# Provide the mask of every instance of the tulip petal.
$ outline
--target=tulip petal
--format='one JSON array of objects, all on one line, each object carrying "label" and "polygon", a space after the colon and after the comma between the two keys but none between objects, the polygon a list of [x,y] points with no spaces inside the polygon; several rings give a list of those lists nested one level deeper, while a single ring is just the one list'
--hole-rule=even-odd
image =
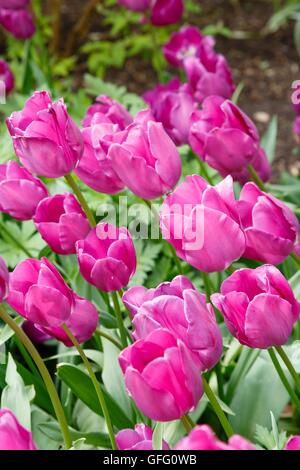
[{"label": "tulip petal", "polygon": [[27,319],[42,326],[58,326],[65,322],[69,317],[71,313],[71,306],[69,300],[57,290],[51,287],[38,285],[32,285],[28,291],[25,298],[25,310]]}]

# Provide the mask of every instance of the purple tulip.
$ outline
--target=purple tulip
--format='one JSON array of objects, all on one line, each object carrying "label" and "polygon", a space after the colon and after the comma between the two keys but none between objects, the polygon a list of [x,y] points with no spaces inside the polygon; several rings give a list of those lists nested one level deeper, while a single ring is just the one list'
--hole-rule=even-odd
[{"label": "purple tulip", "polygon": [[21,9],[25,9],[29,4],[31,0],[0,0],[0,8],[10,9],[14,10]]},{"label": "purple tulip", "polygon": [[232,335],[236,337],[241,343],[249,347],[263,349],[283,345],[287,342],[295,323],[299,319],[300,305],[294,295],[290,285],[278,269],[270,265],[265,265],[254,269],[241,269],[235,272],[221,284],[221,294],[213,294],[211,298],[212,302],[220,311],[224,317],[227,326]]},{"label": "purple tulip", "polygon": [[15,38],[24,40],[32,37],[35,32],[35,27],[31,13],[26,10],[18,9],[14,10],[7,8],[0,8],[0,23],[8,32],[12,34]]},{"label": "purple tulip", "polygon": [[51,196],[42,200],[38,206],[33,220],[38,230],[42,237],[54,252],[60,254],[76,254],[76,249],[75,245],[77,241],[86,237],[90,230],[90,225],[76,198],[70,192],[63,195],[59,195]]},{"label": "purple tulip", "polygon": [[101,122],[108,123],[117,124],[120,130],[124,130],[133,121],[132,117],[126,109],[126,108],[116,101],[105,95],[99,95],[96,99],[94,104],[89,107],[83,120],[83,126],[87,127],[91,126],[94,117],[97,113],[97,123],[103,123]]},{"label": "purple tulip", "polygon": [[164,128],[176,145],[182,145],[188,143],[190,127],[191,127],[191,117],[193,112],[197,106],[192,93],[188,85],[181,85],[179,78],[174,78],[171,81],[164,85],[158,85],[152,90],[145,93],[143,97],[146,102],[150,105],[153,115],[157,121],[162,122]]},{"label": "purple tulip", "polygon": [[34,344],[42,344],[47,341],[51,339],[51,337],[49,334],[42,331],[41,330],[39,326],[28,320],[26,320],[22,325],[22,329]]},{"label": "purple tulip", "polygon": [[18,264],[10,276],[8,304],[22,316],[32,322],[45,327],[59,326],[68,320],[71,314],[74,302],[73,293],[67,285],[57,270],[46,257],[40,260],[34,259],[28,259]]},{"label": "purple tulip", "polygon": [[118,0],[118,3],[123,6],[130,10],[138,12],[142,12],[146,10],[150,7],[152,0]]},{"label": "purple tulip", "polygon": [[166,59],[170,64],[176,67],[183,66],[184,59],[191,57],[197,57],[201,48],[212,50],[216,41],[210,36],[203,36],[199,29],[195,27],[191,26],[183,26],[180,30],[173,33],[172,34],[167,44],[163,47],[163,51]]},{"label": "purple tulip", "polygon": [[146,110],[136,116],[134,123],[129,126],[122,134],[122,144],[115,143],[110,146],[108,155],[111,160],[113,169],[126,186],[135,194],[140,197],[146,199],[156,199],[174,188],[180,177],[181,173],[181,162],[180,157],[175,145],[165,131],[161,123],[156,123]]},{"label": "purple tulip", "polygon": [[31,220],[40,201],[49,195],[46,187],[41,181],[30,174],[26,169],[21,167],[14,161],[10,161],[6,164],[0,165],[0,212],[4,212],[19,220]]},{"label": "purple tulip", "polygon": [[291,436],[286,444],[285,449],[286,450],[291,451],[295,451],[300,450],[300,435],[295,435],[297,436]]},{"label": "purple tulip", "polygon": [[76,246],[77,250],[77,255],[81,274],[89,283],[106,292],[110,292],[119,290],[125,287],[136,270],[136,255],[132,239],[127,229],[123,227],[119,228],[111,224],[103,223],[99,223],[96,228],[92,229],[86,238],[77,242]]},{"label": "purple tulip", "polygon": [[[118,432],[116,436],[116,440],[117,444],[119,450],[130,450],[134,451],[139,450],[153,450],[152,438],[153,436],[153,430],[145,424],[137,424],[134,429],[124,429]],[[168,445],[164,440],[162,443],[162,450],[170,450]]]},{"label": "purple tulip", "polygon": [[6,264],[1,256],[0,257],[0,303],[2,303],[6,298],[8,294],[9,277],[9,273]]},{"label": "purple tulip", "polygon": [[237,435],[232,436],[229,440],[227,444],[219,440],[211,429],[208,425],[199,425],[194,428],[187,437],[185,437],[176,445],[175,450],[203,450],[207,451],[242,450],[256,450],[255,446],[251,443],[241,436]]},{"label": "purple tulip", "polygon": [[164,282],[155,289],[147,289],[143,287],[131,287],[123,296],[123,302],[134,317],[133,322],[135,339],[143,339],[154,330],[161,328],[166,328],[186,345],[198,358],[201,370],[211,369],[218,362],[222,354],[222,337],[221,332],[217,324],[212,306],[206,303],[206,297],[198,292],[190,281],[183,276],[178,276],[171,282]]},{"label": "purple tulip", "polygon": [[125,377],[125,383],[129,394],[133,399],[138,407],[145,415],[154,420],[163,422],[178,419],[193,409],[197,404],[203,393],[199,367],[193,353],[187,348],[181,340],[176,338],[171,332],[165,329],[155,329],[145,339],[137,341],[132,345],[123,350],[119,357],[120,364]]},{"label": "purple tulip", "polygon": [[238,203],[238,210],[241,222],[241,226],[244,231],[246,239],[246,249],[244,257],[272,264],[280,264],[293,251],[299,229],[299,223],[297,218],[291,210],[282,202],[277,199],[273,196],[262,191],[253,183],[247,183],[243,188],[240,195],[240,199]]},{"label": "purple tulip", "polygon": [[243,255],[245,248],[245,237],[239,225],[239,221],[233,189],[233,179],[229,176],[214,187],[210,186],[203,178],[197,175],[189,176],[177,189],[166,198],[161,210],[161,228],[163,237],[171,243],[175,249],[178,256],[194,267],[205,272],[223,271]]},{"label": "purple tulip", "polygon": [[190,144],[197,155],[220,173],[223,177],[229,174],[236,180],[242,183],[246,182],[249,178],[249,173],[247,167],[251,163],[263,181],[267,181],[271,174],[271,169],[264,151],[260,145],[258,132],[253,122],[233,103],[218,96],[211,96],[204,101],[202,110],[194,112],[193,123],[190,134]]},{"label": "purple tulip", "polygon": [[71,172],[77,165],[83,153],[83,140],[79,129],[67,113],[67,109],[62,99],[53,103],[48,93],[44,92],[35,92],[31,98],[27,101],[23,110],[18,112],[14,112],[7,120],[7,126],[12,137],[16,153],[20,160],[29,171],[33,173],[51,178],[61,177]]},{"label": "purple tulip", "polygon": [[[87,341],[91,338],[97,327],[98,321],[98,315],[97,310],[93,304],[85,298],[80,297],[74,293],[74,303],[70,317],[66,320],[66,324],[79,343],[83,343]],[[72,347],[73,345],[63,328],[59,326],[54,326],[44,327],[37,325],[36,326],[42,333],[54,338],[61,342],[63,342],[65,346]]]},{"label": "purple tulip", "polygon": [[184,4],[183,0],[155,0],[151,7],[151,23],[156,26],[164,26],[174,24],[181,20],[184,12]]},{"label": "purple tulip", "polygon": [[82,132],[84,143],[84,150],[83,155],[75,172],[80,179],[87,185],[96,191],[107,194],[114,194],[124,190],[124,185],[113,168],[111,161],[107,156],[108,151],[111,144],[115,139],[115,135],[120,129],[118,124],[113,124],[108,122],[104,123],[97,123],[93,121],[102,115],[96,113],[93,119],[90,127],[84,128]]},{"label": "purple tulip", "polygon": [[230,68],[224,56],[216,53],[213,49],[205,44],[206,45],[198,49],[197,56],[192,56],[184,59],[183,64],[188,80],[197,100],[202,103],[204,99],[212,95],[218,95],[225,98],[230,98],[232,95],[235,89]]},{"label": "purple tulip", "polygon": [[0,59],[0,82],[3,82],[5,87],[5,93],[8,94],[13,90],[15,81],[14,76],[8,63],[4,60]]},{"label": "purple tulip", "polygon": [[13,450],[11,451],[30,450],[36,450],[36,447],[33,441],[31,432],[30,432],[22,426],[16,418],[14,414],[8,409],[2,408],[0,411],[0,450],[2,451]]}]

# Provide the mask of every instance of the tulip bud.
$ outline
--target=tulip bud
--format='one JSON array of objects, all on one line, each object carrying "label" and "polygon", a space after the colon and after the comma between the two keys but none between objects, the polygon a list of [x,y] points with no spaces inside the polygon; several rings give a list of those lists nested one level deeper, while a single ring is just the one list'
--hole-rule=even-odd
[{"label": "tulip bud", "polygon": [[211,369],[219,360],[222,353],[222,337],[221,332],[217,324],[212,306],[206,303],[206,297],[198,292],[190,281],[183,276],[178,276],[171,282],[164,282],[155,289],[147,289],[143,287],[131,287],[123,296],[123,301],[127,308],[133,315],[133,325],[135,329],[133,335],[135,339],[144,339],[150,332],[159,328],[166,328],[186,345],[198,358],[199,364],[202,370]]},{"label": "tulip bud", "polygon": [[106,292],[110,292],[119,290],[125,287],[136,270],[136,256],[134,246],[130,234],[125,227],[118,228],[111,224],[103,223],[99,223],[96,228],[92,229],[86,238],[77,242],[76,246],[77,250],[77,255],[81,274],[89,283]]},{"label": "tulip bud", "polygon": [[8,63],[0,58],[0,82],[3,82],[5,87],[5,93],[8,94],[13,90],[15,79],[14,81],[14,76]]},{"label": "tulip bud", "polygon": [[156,120],[162,123],[166,131],[176,145],[188,144],[189,133],[191,124],[191,116],[197,105],[193,98],[192,92],[187,85],[181,85],[179,78],[175,78],[165,85],[158,85],[152,90],[145,93],[143,97],[146,102],[150,105],[152,113]]},{"label": "tulip bud", "polygon": [[151,7],[151,23],[156,26],[164,26],[174,24],[181,20],[184,12],[184,4],[183,0],[155,0]]},{"label": "tulip bud", "polygon": [[246,239],[246,249],[244,257],[272,264],[280,264],[293,251],[299,229],[299,224],[298,220],[292,211],[282,202],[277,199],[273,196],[262,191],[253,183],[247,183],[242,189],[238,203],[238,210],[241,222],[241,226],[244,231]]},{"label": "tulip bud", "polygon": [[42,200],[37,207],[36,213],[33,219],[36,226],[43,239],[47,242],[50,247],[55,253],[62,254],[76,254],[76,249],[75,245],[77,241],[86,237],[90,230],[90,225],[85,215],[75,197],[70,192],[63,195],[59,195],[51,196]]},{"label": "tulip bud", "polygon": [[83,142],[80,130],[67,113],[67,109],[62,99],[53,103],[47,92],[35,92],[31,98],[27,101],[23,110],[18,112],[14,112],[7,120],[7,125],[13,140],[15,150],[18,157],[26,168],[33,173],[51,178],[57,178],[68,174],[76,167],[83,153]]},{"label": "tulip bud", "polygon": [[122,181],[133,193],[142,198],[149,199],[156,199],[174,188],[180,177],[181,173],[181,162],[179,154],[174,144],[163,128],[161,123],[154,122],[144,110],[136,116],[135,122],[126,129],[122,134],[122,144],[115,143],[110,146],[108,155],[111,160],[113,169]]},{"label": "tulip bud", "polygon": [[[153,430],[148,426],[144,424],[137,424],[134,429],[124,429],[118,432],[116,436],[116,440],[117,444],[119,450],[130,450],[134,451],[139,450],[153,450],[152,438],[153,436]],[[164,440],[162,443],[162,450],[170,450],[168,445]]]},{"label": "tulip bud", "polygon": [[18,421],[12,412],[8,409],[2,408],[0,411],[0,450],[11,450],[15,451],[24,450],[36,450],[36,447],[33,441],[31,432],[24,428]]},{"label": "tulip bud", "polygon": [[12,217],[22,221],[31,219],[34,215],[39,202],[48,196],[48,191],[44,184],[38,179],[31,175],[26,169],[21,167],[14,161],[10,161],[6,164],[0,165],[0,211],[8,214]]},{"label": "tulip bud", "polygon": [[22,316],[32,322],[45,327],[59,326],[68,320],[71,314],[74,302],[73,293],[67,285],[57,270],[46,257],[40,260],[34,259],[28,259],[18,264],[10,276],[8,304]]},{"label": "tulip bud", "polygon": [[203,393],[199,366],[192,352],[188,350],[181,340],[176,338],[167,329],[155,329],[145,339],[137,341],[132,345],[123,350],[119,357],[119,362],[125,377],[125,382],[128,392],[140,410],[151,419],[164,422],[178,419],[193,409],[197,404]]},{"label": "tulip bud", "polygon": [[9,273],[6,265],[2,257],[0,255],[0,303],[4,301],[6,298],[8,294],[9,277]]},{"label": "tulip bud", "polygon": [[254,269],[241,269],[235,272],[221,284],[221,294],[213,294],[211,298],[212,302],[220,311],[230,332],[243,344],[251,348],[264,349],[285,344],[292,332],[293,326],[299,317],[300,305],[296,299],[288,282],[276,267],[269,265],[265,265]]},{"label": "tulip bud", "polygon": [[183,26],[180,30],[173,33],[172,34],[168,43],[164,45],[163,50],[166,60],[172,65],[176,67],[182,66],[185,59],[189,57],[194,57],[198,56],[199,52],[202,47],[212,50],[215,43],[213,37],[209,36],[203,36],[198,28],[191,26]]},{"label": "tulip bud", "polygon": [[203,178],[197,175],[189,176],[177,189],[166,198],[162,206],[160,218],[163,237],[173,245],[178,256],[197,269],[206,272],[222,271],[230,266],[234,261],[239,259],[243,254],[245,249],[245,237],[239,225],[239,221],[233,189],[233,179],[229,176],[214,187],[210,186]]},{"label": "tulip bud", "polygon": [[200,111],[196,111],[192,117],[193,122],[190,133],[190,143],[195,153],[209,165],[217,170],[224,177],[230,174],[234,179],[244,184],[250,177],[247,166],[251,164],[259,175],[263,181],[267,181],[271,174],[271,169],[264,151],[260,145],[258,132],[253,122],[233,103],[218,96],[211,96],[203,101],[203,109]]},{"label": "tulip bud", "polygon": [[291,451],[295,451],[300,450],[300,435],[295,435],[297,436],[291,436],[286,444],[285,449],[286,450]]},{"label": "tulip bud", "polygon": [[35,32],[35,27],[31,13],[29,11],[22,9],[18,9],[14,10],[6,7],[4,8],[0,8],[0,24],[10,33],[17,39],[21,39],[23,40],[31,38]]}]

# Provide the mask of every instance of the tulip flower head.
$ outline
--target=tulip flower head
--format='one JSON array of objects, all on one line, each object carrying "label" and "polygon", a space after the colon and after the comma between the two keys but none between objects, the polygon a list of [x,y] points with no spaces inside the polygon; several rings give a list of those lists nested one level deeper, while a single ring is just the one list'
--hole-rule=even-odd
[{"label": "tulip flower head", "polygon": [[92,229],[86,238],[77,242],[76,246],[77,250],[77,255],[81,274],[89,283],[106,292],[111,292],[119,290],[127,286],[128,282],[135,272],[136,268],[136,255],[132,239],[127,229],[123,227],[119,228],[111,224],[103,223],[99,223],[96,228]]},{"label": "tulip flower head", "polygon": [[291,436],[286,444],[285,449],[285,450],[292,451],[299,451],[300,449],[300,435],[295,435],[297,436]]},{"label": "tulip flower head", "polygon": [[[134,451],[139,450],[153,450],[152,438],[153,436],[153,430],[148,426],[144,424],[137,424],[134,429],[124,429],[118,432],[116,436],[116,440],[117,444],[119,450],[130,450]],[[164,440],[162,443],[162,450],[170,450],[168,445]]]},{"label": "tulip flower head", "polygon": [[4,85],[4,90],[6,94],[8,94],[13,90],[15,81],[14,76],[10,67],[8,63],[4,60],[0,59],[0,80]]},{"label": "tulip flower head", "polygon": [[191,351],[167,329],[156,329],[143,339],[137,341],[132,345],[123,350],[119,357],[119,362],[125,377],[125,382],[128,392],[140,410],[151,419],[158,421],[171,421],[180,418],[196,406],[203,393],[199,366]]},{"label": "tulip flower head", "polygon": [[0,211],[8,214],[12,217],[22,221],[32,219],[35,213],[37,207],[41,200],[42,200],[48,196],[48,191],[45,185],[37,178],[31,175],[31,173],[14,161],[10,161],[6,164],[0,165]]},{"label": "tulip flower head", "polygon": [[290,285],[278,269],[271,265],[264,265],[254,269],[241,269],[236,271],[222,283],[221,293],[213,294],[211,298],[212,302],[221,313],[230,332],[243,344],[251,348],[266,349],[271,347],[284,345],[291,334],[295,322],[299,319],[300,305],[296,299]]},{"label": "tulip flower head", "polygon": [[175,450],[208,450],[212,451],[227,450],[256,450],[256,447],[251,443],[241,436],[237,435],[232,436],[227,443],[220,441],[213,432],[209,426],[205,425],[201,425],[195,427],[188,436],[184,438],[176,445]]},{"label": "tulip flower head", "polygon": [[84,118],[82,123],[84,127],[89,127],[91,124],[96,114],[97,116],[97,122],[102,123],[108,123],[117,124],[120,130],[124,130],[133,121],[132,117],[126,109],[126,108],[116,101],[105,95],[99,95],[96,99],[94,104],[89,107]]},{"label": "tulip flower head", "polygon": [[133,325],[135,329],[133,335],[136,340],[145,338],[150,332],[160,328],[166,328],[185,344],[198,358],[201,370],[211,369],[219,360],[222,353],[222,337],[221,332],[217,324],[212,306],[206,303],[206,297],[198,292],[190,281],[185,276],[178,276],[171,282],[164,282],[155,289],[150,289],[140,286],[130,288],[123,296],[123,301],[127,308],[133,314]]},{"label": "tulip flower head", "polygon": [[21,425],[13,413],[9,409],[3,408],[0,411],[0,450],[10,450],[14,451],[27,450],[37,450],[32,438],[32,434],[26,429]]},{"label": "tulip flower head", "polygon": [[35,27],[33,21],[32,14],[27,10],[30,0],[0,0],[0,24],[17,39],[29,39],[35,32]]},{"label": "tulip flower head", "polygon": [[35,92],[31,98],[27,101],[23,110],[18,112],[14,112],[7,120],[7,126],[12,137],[16,154],[22,163],[30,172],[51,178],[55,178],[64,176],[71,172],[77,165],[82,156],[83,150],[83,140],[79,129],[68,114],[67,109],[62,99],[53,103],[47,92]]},{"label": "tulip flower head", "polygon": [[8,294],[9,277],[9,273],[6,265],[2,257],[0,255],[0,303],[4,301],[6,298]]},{"label": "tulip flower head", "polygon": [[244,257],[272,264],[280,264],[294,249],[296,240],[299,230],[299,223],[297,218],[288,206],[271,195],[260,190],[255,183],[247,183],[242,189],[238,203],[238,210],[241,222],[241,226],[244,231],[246,239],[246,249]]},{"label": "tulip flower head", "polygon": [[55,253],[62,254],[76,254],[76,249],[75,245],[77,241],[86,237],[90,230],[90,225],[76,198],[70,192],[63,195],[56,195],[43,199],[38,206],[33,220],[38,230],[42,237],[48,244]]},{"label": "tulip flower head", "polygon": [[192,117],[193,122],[190,133],[190,144],[197,155],[209,165],[214,168],[224,177],[230,174],[234,179],[244,184],[250,177],[247,166],[251,164],[264,182],[270,178],[271,173],[271,169],[264,151],[260,145],[258,132],[253,122],[233,103],[218,96],[210,96],[204,100],[202,111],[195,111]]},{"label": "tulip flower head", "polygon": [[122,142],[112,144],[109,149],[108,155],[111,160],[113,169],[122,181],[133,193],[142,198],[147,199],[156,199],[174,188],[180,177],[181,173],[181,162],[180,157],[175,145],[165,131],[161,123],[156,123],[150,113],[146,111],[141,111],[136,117],[134,122],[121,134]]},{"label": "tulip flower head", "polygon": [[197,269],[206,272],[222,271],[230,266],[232,262],[239,259],[245,251],[245,237],[239,225],[239,221],[233,189],[233,179],[229,176],[214,187],[210,186],[203,178],[197,175],[189,176],[177,189],[166,198],[162,207],[160,216],[162,235],[175,249],[178,256]]}]

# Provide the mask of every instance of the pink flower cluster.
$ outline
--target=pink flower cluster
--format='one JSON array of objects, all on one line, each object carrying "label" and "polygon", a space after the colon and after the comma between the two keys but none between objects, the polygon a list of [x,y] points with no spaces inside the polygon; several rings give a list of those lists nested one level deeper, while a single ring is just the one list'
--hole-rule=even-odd
[{"label": "pink flower cluster", "polygon": [[28,6],[31,0],[0,0],[0,24],[17,39],[27,39],[31,37],[35,32],[35,28],[32,16],[28,9]]}]

